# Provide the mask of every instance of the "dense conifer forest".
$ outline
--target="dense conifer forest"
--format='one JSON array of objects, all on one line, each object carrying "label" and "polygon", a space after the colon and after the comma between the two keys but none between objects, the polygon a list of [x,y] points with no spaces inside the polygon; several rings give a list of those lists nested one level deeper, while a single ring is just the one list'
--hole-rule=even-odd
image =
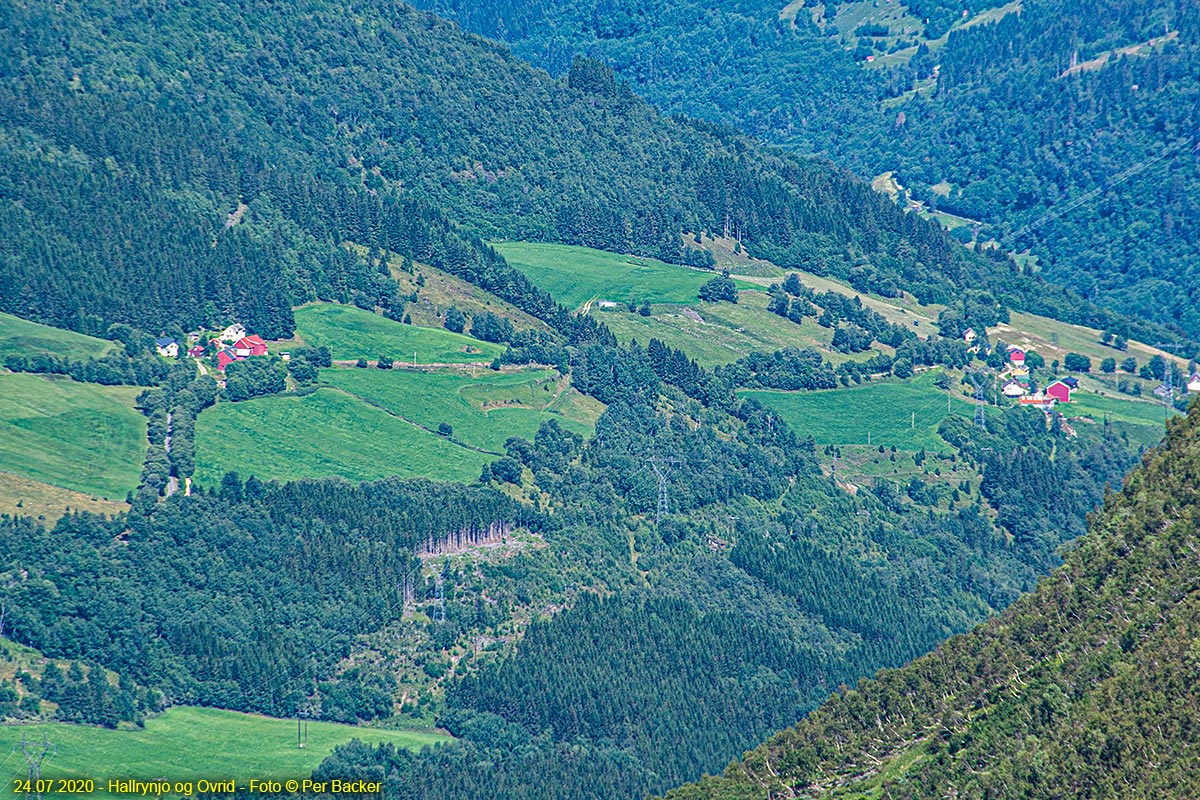
[{"label": "dense conifer forest", "polygon": [[825,797],[849,791],[872,791],[900,799],[947,795],[1128,797],[1133,795],[1192,796],[1200,785],[1194,731],[1197,702],[1196,480],[1200,440],[1200,408],[1193,406],[1187,418],[1176,421],[1165,446],[1148,457],[1092,518],[1089,532],[1055,573],[1001,615],[900,670],[889,671],[838,692],[799,725],[777,735],[729,767],[724,774],[667,794],[674,800],[792,796]]},{"label": "dense conifer forest", "polygon": [[[527,3],[426,0],[419,4],[457,19],[469,30],[510,42],[516,53],[559,75],[579,53],[610,63],[618,75],[659,107],[731,126],[809,153],[821,154],[867,178],[892,170],[916,199],[981,223],[980,239],[994,238],[1013,250],[1031,249],[1047,279],[1070,287],[1075,295],[1197,334],[1195,238],[1182,233],[1196,226],[1197,83],[1200,53],[1197,6],[1190,0],[1146,0],[1134,3],[1033,0],[989,23],[947,30],[1003,2],[907,3],[906,22],[882,26],[885,39],[834,27],[834,18],[845,3],[806,6],[786,16],[777,2],[605,2]],[[867,54],[887,64],[864,69]]]}]

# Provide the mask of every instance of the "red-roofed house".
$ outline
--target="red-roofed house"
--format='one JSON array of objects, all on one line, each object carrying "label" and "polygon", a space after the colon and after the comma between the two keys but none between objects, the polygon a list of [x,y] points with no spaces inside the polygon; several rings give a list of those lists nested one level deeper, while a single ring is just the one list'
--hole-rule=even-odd
[{"label": "red-roofed house", "polygon": [[228,364],[238,359],[236,352],[231,348],[226,347],[218,352],[217,356],[218,362],[218,369],[223,371]]},{"label": "red-roofed house", "polygon": [[1026,354],[1022,348],[1015,346],[1009,346],[1007,352],[1009,361],[1014,365],[1019,366],[1023,365],[1025,360]]},{"label": "red-roofed house", "polygon": [[1048,397],[1052,397],[1059,402],[1064,403],[1070,403],[1071,387],[1062,381],[1058,380],[1048,385],[1044,391]]},{"label": "red-roofed house", "polygon": [[200,358],[204,356],[206,351],[204,346],[198,344],[188,349],[188,355],[193,358]]},{"label": "red-roofed house", "polygon": [[250,335],[240,339],[232,346],[239,357],[258,356],[266,355],[268,350],[267,345],[263,339],[257,335]]}]

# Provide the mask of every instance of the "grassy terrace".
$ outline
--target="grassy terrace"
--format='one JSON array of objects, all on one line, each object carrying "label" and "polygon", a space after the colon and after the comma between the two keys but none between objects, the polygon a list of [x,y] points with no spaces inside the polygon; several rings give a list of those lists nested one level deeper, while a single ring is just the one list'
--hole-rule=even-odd
[{"label": "grassy terrace", "polygon": [[76,360],[101,356],[117,347],[112,342],[61,329],[40,324],[0,312],[0,361],[11,353],[26,355],[44,353]]},{"label": "grassy terrace", "polygon": [[[603,406],[571,389],[550,369],[497,373],[484,369],[475,376],[459,371],[423,372],[351,368],[322,370],[322,386],[309,394],[264,397],[238,403],[222,402],[201,414],[197,422],[197,480],[211,486],[228,470],[283,480],[337,475],[352,480],[371,480],[391,476],[471,481],[477,478],[483,465],[503,453],[505,439],[514,436],[532,439],[542,422],[555,418],[565,428],[589,437]],[[435,433],[442,422],[453,427],[451,438]]]},{"label": "grassy terrace", "polygon": [[503,351],[504,347],[438,328],[426,328],[399,323],[374,313],[351,306],[326,303],[314,303],[296,309],[295,316],[299,338],[308,345],[329,347],[335,360],[352,360],[360,358],[372,360],[385,356],[401,362],[411,362],[414,356],[420,364],[489,362]]},{"label": "grassy terrace", "polygon": [[879,381],[848,388],[818,391],[747,390],[739,393],[777,410],[801,436],[811,434],[817,444],[893,445],[903,450],[924,449],[949,453],[949,445],[937,435],[937,427],[948,413],[971,417],[974,413],[974,402],[938,389],[933,383],[937,370],[931,370],[909,381]]},{"label": "grassy terrace", "polygon": [[137,387],[109,387],[75,382],[66,377],[25,374],[0,374],[0,452],[0,470],[37,481],[108,500],[123,500],[127,492],[137,486],[146,447],[146,418],[133,408],[134,397],[142,390]]},{"label": "grassy terrace", "polygon": [[512,265],[523,272],[537,285],[551,294],[559,302],[571,308],[577,308],[592,300],[603,300],[624,303],[633,298],[638,302],[689,304],[696,302],[698,289],[716,273],[670,264],[650,258],[618,254],[577,246],[524,242],[502,242],[493,245]]}]

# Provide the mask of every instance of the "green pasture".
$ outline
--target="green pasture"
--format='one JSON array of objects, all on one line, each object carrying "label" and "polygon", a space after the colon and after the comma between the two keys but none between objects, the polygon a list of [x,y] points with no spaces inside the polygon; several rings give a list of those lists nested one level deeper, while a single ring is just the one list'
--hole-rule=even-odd
[{"label": "green pasture", "polygon": [[546,420],[555,419],[565,428],[587,437],[592,434],[595,418],[578,404],[563,401],[576,393],[551,370],[535,370],[507,373],[480,370],[476,377],[455,371],[425,373],[395,370],[359,369],[322,370],[322,382],[435,431],[440,423],[452,425],[454,440],[502,454],[507,437],[517,436],[531,440],[539,427]]},{"label": "green pasture", "polygon": [[252,778],[285,781],[310,777],[313,770],[338,745],[355,738],[371,744],[388,742],[412,750],[449,741],[449,737],[431,730],[390,730],[311,721],[307,725],[307,746],[298,748],[296,721],[206,708],[175,707],[147,720],[143,730],[114,730],[63,723],[53,723],[0,726],[0,770],[10,796],[13,778],[26,777],[26,765],[18,749],[21,738],[41,743],[43,737],[52,744],[52,755],[42,764],[42,778],[72,777],[95,780],[97,794],[106,794],[108,779],[191,781],[200,780],[235,780],[241,788]]},{"label": "green pasture", "polygon": [[294,313],[298,334],[310,346],[327,346],[337,360],[376,359],[380,356],[390,357],[398,362],[411,362],[414,358],[422,364],[489,362],[505,350],[503,346],[478,340],[466,335],[453,333],[443,329],[405,325],[353,306],[327,303],[314,303],[297,308]]},{"label": "green pasture", "polygon": [[905,450],[949,451],[949,447],[937,433],[938,426],[948,413],[969,417],[974,415],[974,401],[939,390],[933,383],[937,370],[932,370],[909,381],[876,381],[849,388],[816,391],[747,390],[738,392],[776,410],[800,436],[811,434],[817,444],[850,444],[895,446]]},{"label": "green pasture", "polygon": [[513,266],[567,307],[578,308],[592,299],[625,303],[632,298],[638,302],[690,304],[696,302],[698,289],[716,274],[637,256],[616,254],[579,246],[524,242],[503,242],[492,245]]},{"label": "green pasture", "polygon": [[109,387],[75,382],[64,376],[0,373],[0,470],[55,486],[111,500],[124,499],[127,492],[137,486],[147,445],[145,418],[133,408],[134,398],[142,390],[136,387]]},{"label": "green pasture", "polygon": [[478,478],[482,465],[495,457],[469,450],[335,388],[326,387],[305,395],[269,396],[236,403],[222,402],[200,414],[196,427],[196,480],[207,485],[215,485],[226,471],[282,480],[339,475],[353,481],[378,479],[393,476],[469,481]]},{"label": "green pasture", "polygon": [[[1165,410],[1163,404],[1114,396],[1100,396],[1090,392],[1074,392],[1070,403],[1057,409],[1070,418],[1082,417],[1098,424],[1107,419],[1120,431],[1124,431],[1132,440],[1148,445],[1157,444],[1162,438],[1164,431]],[[1079,423],[1072,420],[1072,425],[1078,427]]]},{"label": "green pasture", "polygon": [[[591,314],[611,329],[624,344],[635,339],[644,345],[651,338],[656,338],[668,345],[681,350],[705,366],[730,363],[754,351],[768,353],[788,347],[816,347],[830,362],[839,363],[851,357],[829,349],[833,331],[819,326],[813,318],[806,318],[800,326],[767,310],[768,296],[762,291],[742,291],[737,305],[725,302],[707,303],[698,301],[687,307],[668,305],[653,306],[650,318],[623,309],[599,312],[593,307]],[[868,353],[855,356],[864,359],[872,355]]]},{"label": "green pasture", "polygon": [[33,322],[0,312],[0,360],[11,353],[23,355],[46,354],[77,360],[101,356],[116,347],[112,342]]}]

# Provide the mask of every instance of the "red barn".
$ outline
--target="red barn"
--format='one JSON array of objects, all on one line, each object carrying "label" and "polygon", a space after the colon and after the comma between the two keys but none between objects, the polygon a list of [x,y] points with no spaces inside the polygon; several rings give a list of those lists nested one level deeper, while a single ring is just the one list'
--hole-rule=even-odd
[{"label": "red barn", "polygon": [[240,338],[233,346],[236,353],[239,357],[254,356],[260,356],[267,355],[268,349],[266,342],[259,335],[252,335]]},{"label": "red barn", "polygon": [[1067,384],[1059,380],[1048,385],[1044,391],[1047,397],[1052,397],[1059,402],[1064,404],[1070,402],[1071,388]]},{"label": "red barn", "polygon": [[1009,346],[1007,352],[1010,363],[1017,366],[1022,366],[1024,363],[1026,355],[1025,351],[1021,348],[1016,346]]}]

